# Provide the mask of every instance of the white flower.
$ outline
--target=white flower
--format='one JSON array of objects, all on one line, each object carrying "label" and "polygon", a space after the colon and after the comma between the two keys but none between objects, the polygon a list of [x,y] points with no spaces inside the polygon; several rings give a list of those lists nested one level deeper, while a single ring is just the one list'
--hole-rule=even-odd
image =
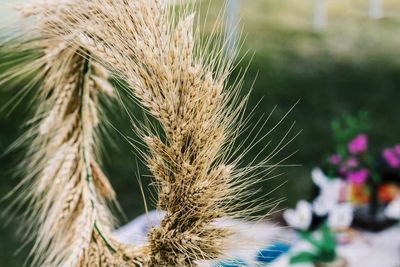
[{"label": "white flower", "polygon": [[296,229],[303,230],[307,230],[311,224],[312,220],[312,209],[311,204],[305,201],[299,201],[296,206],[295,210],[291,209],[285,210],[283,216],[286,221],[288,225]]},{"label": "white flower", "polygon": [[320,193],[318,197],[313,201],[313,209],[315,213],[319,216],[324,216],[328,214],[337,204],[339,202],[341,191],[343,187],[343,183],[340,179],[336,178],[330,178],[325,175],[320,168],[314,168],[312,171],[312,179],[315,185],[317,185],[320,189]]},{"label": "white flower", "polygon": [[321,216],[321,217],[326,215],[335,207],[337,203],[332,198],[321,195],[314,199],[314,200],[312,204],[313,206],[313,211],[314,211],[316,215]]},{"label": "white flower", "polygon": [[349,203],[343,203],[345,204],[340,204],[335,206],[330,212],[328,218],[328,225],[333,229],[345,229],[349,228],[352,222],[353,218],[353,206]]},{"label": "white flower", "polygon": [[389,204],[386,208],[384,212],[385,216],[391,219],[398,220],[400,219],[400,196],[398,196],[390,203]]}]

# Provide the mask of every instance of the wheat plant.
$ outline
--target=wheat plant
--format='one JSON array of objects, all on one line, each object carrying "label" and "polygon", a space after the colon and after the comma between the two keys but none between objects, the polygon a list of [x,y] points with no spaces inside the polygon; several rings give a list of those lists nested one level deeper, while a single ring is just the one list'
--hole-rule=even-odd
[{"label": "wheat plant", "polygon": [[[272,156],[282,149],[277,146],[265,160],[243,167],[238,167],[244,155],[235,153],[234,143],[244,126],[243,115],[247,97],[239,98],[240,77],[233,86],[228,86],[228,78],[234,66],[235,56],[223,54],[225,40],[220,38],[214,43],[211,38],[202,42],[192,7],[188,5],[176,11],[166,0],[60,0],[37,2],[19,9],[22,15],[30,18],[29,30],[14,40],[12,50],[40,50],[40,55],[25,68],[37,70],[36,75],[43,78],[36,99],[38,104],[33,126],[28,135],[33,141],[28,151],[25,164],[26,177],[21,186],[22,198],[29,206],[27,231],[36,233],[32,254],[34,266],[193,266],[203,260],[213,260],[222,256],[230,230],[215,223],[220,218],[248,217],[262,207],[249,200],[252,195],[250,187],[261,180],[276,165],[266,165]],[[159,227],[150,229],[147,245],[140,248],[125,246],[113,240],[111,233],[115,223],[108,204],[115,200],[115,194],[101,168],[96,155],[98,145],[97,128],[102,125],[101,111],[97,96],[100,92],[110,98],[114,97],[114,90],[108,81],[109,72],[126,81],[128,93],[160,124],[162,131],[156,131],[147,124],[134,120],[133,127],[148,148],[140,151],[151,172],[158,194],[157,207],[167,212]],[[13,69],[2,77],[3,81],[18,77]]]}]

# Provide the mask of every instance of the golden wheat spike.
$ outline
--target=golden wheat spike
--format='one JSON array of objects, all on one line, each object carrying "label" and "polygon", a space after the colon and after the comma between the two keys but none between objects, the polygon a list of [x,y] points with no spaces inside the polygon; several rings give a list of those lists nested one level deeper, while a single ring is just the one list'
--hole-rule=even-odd
[{"label": "golden wheat spike", "polygon": [[36,142],[42,143],[42,149],[35,148],[34,158],[41,162],[33,166],[38,172],[30,188],[34,201],[32,207],[34,211],[32,215],[37,221],[37,230],[38,235],[34,247],[36,255],[33,262],[45,266],[80,266],[88,261],[87,253],[91,246],[93,235],[101,230],[103,235],[110,232],[113,226],[113,218],[107,208],[107,200],[113,200],[115,194],[98,166],[94,153],[95,131],[98,121],[96,98],[96,88],[91,80],[92,72],[90,61],[78,55],[76,51],[68,48],[59,52],[57,60],[68,63],[57,69],[49,68],[44,84],[52,84],[50,80],[54,80],[52,73],[64,76],[61,80],[54,84],[52,88],[41,88],[51,92],[51,96],[40,105],[49,105],[49,110],[39,124]]}]

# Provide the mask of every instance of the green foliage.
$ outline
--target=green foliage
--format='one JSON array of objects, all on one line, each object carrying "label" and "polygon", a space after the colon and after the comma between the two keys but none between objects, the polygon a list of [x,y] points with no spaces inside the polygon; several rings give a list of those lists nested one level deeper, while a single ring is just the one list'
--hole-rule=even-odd
[{"label": "green foliage", "polygon": [[313,247],[313,251],[302,251],[297,254],[293,255],[290,259],[290,264],[307,263],[329,263],[335,261],[337,256],[336,251],[336,241],[334,236],[329,227],[325,223],[316,233],[306,232],[302,232],[301,236],[306,242],[310,243]]},{"label": "green foliage", "polygon": [[356,115],[351,115],[346,113],[337,119],[333,120],[331,124],[331,129],[337,145],[337,152],[343,159],[347,153],[347,145],[349,141],[357,135],[361,133],[367,133],[371,128],[371,123],[370,116],[368,111],[361,111]]}]

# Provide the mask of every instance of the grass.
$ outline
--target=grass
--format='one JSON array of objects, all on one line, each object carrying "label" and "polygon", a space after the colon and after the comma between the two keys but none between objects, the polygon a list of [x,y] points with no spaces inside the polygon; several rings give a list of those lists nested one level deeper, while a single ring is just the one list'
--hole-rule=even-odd
[{"label": "grass", "polygon": [[[291,205],[301,198],[307,197],[310,189],[309,171],[311,167],[320,164],[323,156],[334,148],[330,127],[330,121],[344,112],[370,111],[373,124],[371,142],[376,149],[399,142],[400,124],[400,111],[397,107],[400,99],[400,59],[397,55],[400,42],[400,18],[395,16],[400,13],[400,6],[396,0],[385,0],[387,18],[377,21],[371,21],[366,18],[366,1],[356,0],[345,0],[329,1],[329,17],[328,28],[324,32],[317,34],[310,31],[311,15],[311,1],[287,0],[274,1],[256,0],[242,0],[240,14],[242,18],[243,31],[247,36],[243,47],[255,53],[254,59],[248,54],[239,66],[244,67],[251,62],[246,79],[245,88],[250,88],[255,79],[255,84],[248,108],[254,107],[258,101],[262,99],[256,111],[255,118],[269,112],[278,103],[278,107],[272,118],[275,123],[300,99],[299,103],[286,121],[272,137],[275,141],[285,132],[292,121],[296,120],[296,130],[304,129],[302,133],[288,148],[287,153],[299,149],[298,153],[290,159],[289,163],[303,166],[283,169],[285,176],[265,182],[264,194],[287,180],[287,183],[271,195],[275,197],[287,197],[286,205]],[[114,145],[107,145],[108,155],[105,159],[105,170],[117,192],[119,200],[129,220],[144,211],[140,193],[136,179],[136,157],[122,137],[114,133]],[[16,256],[12,254],[20,247],[20,242],[15,234],[17,228],[13,224],[0,230],[0,262],[7,267],[22,266],[27,251]],[[19,123],[27,117],[28,111],[22,107],[8,117],[0,116],[0,151],[4,151],[6,147],[22,133]],[[11,179],[10,170],[17,156],[0,158],[0,194],[4,195],[14,187],[19,180]],[[121,108],[109,112],[115,128],[130,135],[130,127]],[[0,90],[0,105],[2,106],[14,95],[13,91]],[[221,3],[213,0],[209,16],[211,21],[216,16]],[[147,172],[139,162],[140,173],[146,176]],[[256,149],[261,149],[267,142],[261,142]],[[255,153],[248,155],[247,160],[251,160]],[[148,180],[145,176],[142,183],[147,184]],[[139,111],[138,107],[133,106],[133,110]]]}]

